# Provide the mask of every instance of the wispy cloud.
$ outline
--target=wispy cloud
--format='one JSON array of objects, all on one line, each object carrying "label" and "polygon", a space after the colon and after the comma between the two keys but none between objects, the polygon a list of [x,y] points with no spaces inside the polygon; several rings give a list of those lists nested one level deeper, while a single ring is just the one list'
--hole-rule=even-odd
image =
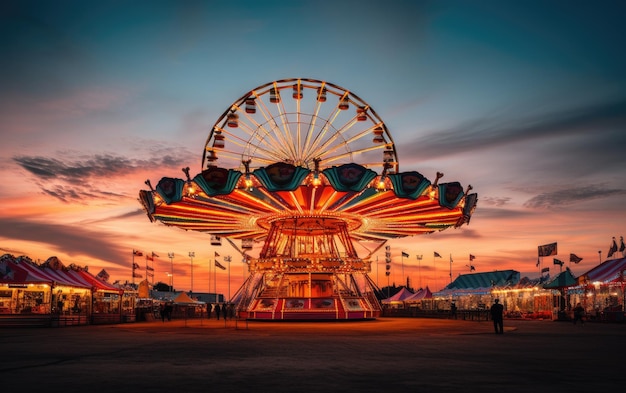
[{"label": "wispy cloud", "polygon": [[164,153],[159,147],[152,155],[153,159],[130,159],[119,155],[107,154],[83,155],[73,159],[72,154],[62,153],[57,155],[66,157],[61,159],[42,156],[16,156],[12,158],[14,162],[34,176],[42,192],[64,202],[94,199],[116,199],[124,196],[123,194],[113,191],[110,184],[113,179],[142,171],[167,168],[175,168],[184,165],[184,158],[188,156],[184,150],[173,148]]},{"label": "wispy cloud", "polygon": [[[626,127],[626,99],[622,98],[613,101],[605,102],[580,108],[573,108],[564,111],[540,115],[521,117],[517,114],[506,114],[476,119],[445,130],[437,130],[415,139],[413,143],[399,148],[401,152],[406,150],[405,156],[411,151],[416,151],[415,147],[417,144],[422,159],[429,159],[504,145],[509,145],[516,142],[545,139],[561,136],[587,135],[596,140],[604,147],[603,153],[607,154],[606,148],[616,154],[615,145],[625,146],[626,135],[623,131]],[[619,154],[622,162],[626,162],[626,156]],[[589,145],[585,144],[584,148],[589,149]]]},{"label": "wispy cloud", "polygon": [[525,207],[534,208],[545,208],[560,207],[602,198],[605,198],[609,196],[622,195],[626,194],[626,189],[614,188],[607,187],[600,185],[593,185],[582,187],[561,189],[556,191],[546,192],[540,194],[533,197],[523,204]]},{"label": "wispy cloud", "polygon": [[[78,231],[75,225],[51,224],[39,221],[15,220],[9,218],[3,220],[3,225],[0,226],[0,237],[24,241],[28,241],[46,245],[52,251],[72,255],[80,255],[99,260],[105,260],[115,263],[120,260],[120,266],[124,266],[124,250],[119,249],[119,238],[115,235],[91,230],[83,225]],[[30,255],[29,251],[23,255]]]},{"label": "wispy cloud", "polygon": [[499,207],[507,205],[511,200],[511,198],[509,197],[481,197],[480,202],[481,206],[494,206]]}]

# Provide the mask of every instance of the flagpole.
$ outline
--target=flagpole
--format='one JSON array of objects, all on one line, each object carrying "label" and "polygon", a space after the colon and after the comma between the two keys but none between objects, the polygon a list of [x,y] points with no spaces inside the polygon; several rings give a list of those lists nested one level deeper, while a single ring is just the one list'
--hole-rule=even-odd
[{"label": "flagpole", "polygon": [[190,291],[193,295],[193,257],[195,257],[195,253],[196,252],[192,251],[188,254],[190,258],[190,264],[191,270],[190,269],[191,276],[190,287]]},{"label": "flagpole", "polygon": [[433,288],[436,288],[436,270],[435,259],[435,255],[433,252],[433,272],[434,276],[433,283]]},{"label": "flagpole", "polygon": [[405,286],[408,287],[408,283],[406,282],[406,278],[404,272],[404,251],[401,251],[401,270],[402,278],[405,283]]},{"label": "flagpole", "polygon": [[[218,299],[216,285],[216,278],[217,266],[215,266],[214,271],[213,277],[214,281],[214,286],[215,298],[215,302],[218,303]],[[215,260],[217,261],[216,258]]]},{"label": "flagpole", "polygon": [[231,264],[231,257],[232,256],[228,255],[224,257],[224,261],[228,262],[228,302],[229,304],[231,300],[230,291],[230,278],[231,274],[230,273],[231,267],[230,262]]},{"label": "flagpole", "polygon": [[450,284],[452,281],[452,264],[453,260],[451,254],[450,255],[450,269],[449,273],[450,279]]},{"label": "flagpole", "polygon": [[168,256],[170,260],[171,266],[171,290],[173,293],[174,274],[173,263],[173,259],[175,254],[172,252],[168,252]]},{"label": "flagpole", "polygon": [[421,261],[423,257],[423,255],[416,255],[416,257],[418,261],[418,275],[419,287],[420,289],[424,288],[422,287],[421,268]]},{"label": "flagpole", "polygon": [[134,261],[135,251],[133,248],[132,252],[131,269],[131,282],[134,286]]}]

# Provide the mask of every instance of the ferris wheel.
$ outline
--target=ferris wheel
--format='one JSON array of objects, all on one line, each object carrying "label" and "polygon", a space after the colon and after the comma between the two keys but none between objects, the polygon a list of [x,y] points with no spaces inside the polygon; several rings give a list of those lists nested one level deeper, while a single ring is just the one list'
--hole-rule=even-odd
[{"label": "ferris wheel", "polygon": [[353,93],[332,83],[311,79],[294,78],[274,81],[251,90],[230,105],[213,126],[206,141],[203,154],[202,169],[213,166],[242,170],[251,170],[279,162],[283,162],[310,169],[321,169],[356,162],[365,167],[390,173],[398,172],[398,161],[394,142],[386,126],[370,105]]}]

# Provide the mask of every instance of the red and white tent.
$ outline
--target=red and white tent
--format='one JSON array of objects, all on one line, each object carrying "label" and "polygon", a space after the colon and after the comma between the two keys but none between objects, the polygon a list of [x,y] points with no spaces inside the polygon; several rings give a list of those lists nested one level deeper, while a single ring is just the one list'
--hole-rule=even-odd
[{"label": "red and white tent", "polygon": [[582,275],[578,278],[585,281],[579,281],[580,284],[588,283],[589,284],[597,282],[606,284],[612,282],[623,282],[626,271],[626,258],[608,260],[595,267]]},{"label": "red and white tent", "polygon": [[413,295],[415,295],[411,292],[407,288],[403,287],[401,290],[394,295],[386,299],[381,300],[385,304],[395,302],[402,302],[407,298]]},{"label": "red and white tent", "polygon": [[426,299],[430,299],[433,297],[432,293],[428,287],[424,288],[426,289],[421,289],[416,292],[416,293],[409,297],[404,299],[405,302],[413,302],[420,301]]}]

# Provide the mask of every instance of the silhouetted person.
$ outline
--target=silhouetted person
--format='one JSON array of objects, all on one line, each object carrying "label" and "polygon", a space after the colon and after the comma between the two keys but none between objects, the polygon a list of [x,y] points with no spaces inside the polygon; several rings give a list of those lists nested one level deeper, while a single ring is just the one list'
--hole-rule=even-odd
[{"label": "silhouetted person", "polygon": [[213,307],[211,303],[207,303],[207,316],[209,320],[211,318],[211,314],[213,309]]},{"label": "silhouetted person", "polygon": [[171,320],[173,309],[173,305],[170,303],[168,303],[165,307],[165,313],[168,320],[168,321],[172,321]]},{"label": "silhouetted person", "polygon": [[581,304],[582,303],[578,303],[574,309],[574,316],[573,323],[576,324],[578,320],[579,321],[584,325],[584,318],[583,320],[584,313],[584,309]]},{"label": "silhouetted person", "polygon": [[228,316],[228,312],[226,303],[223,303],[221,309],[224,320],[226,320]]},{"label": "silhouetted person", "polygon": [[503,334],[503,306],[499,303],[499,299],[495,299],[493,304],[490,309],[491,316],[493,321],[495,332],[497,334]]},{"label": "silhouetted person", "polygon": [[162,322],[164,322],[166,317],[166,313],[165,304],[163,303],[161,303],[159,307],[159,311]]},{"label": "silhouetted person", "polygon": [[215,306],[215,312],[217,320],[221,319],[220,318],[221,307],[220,306],[218,302]]}]

